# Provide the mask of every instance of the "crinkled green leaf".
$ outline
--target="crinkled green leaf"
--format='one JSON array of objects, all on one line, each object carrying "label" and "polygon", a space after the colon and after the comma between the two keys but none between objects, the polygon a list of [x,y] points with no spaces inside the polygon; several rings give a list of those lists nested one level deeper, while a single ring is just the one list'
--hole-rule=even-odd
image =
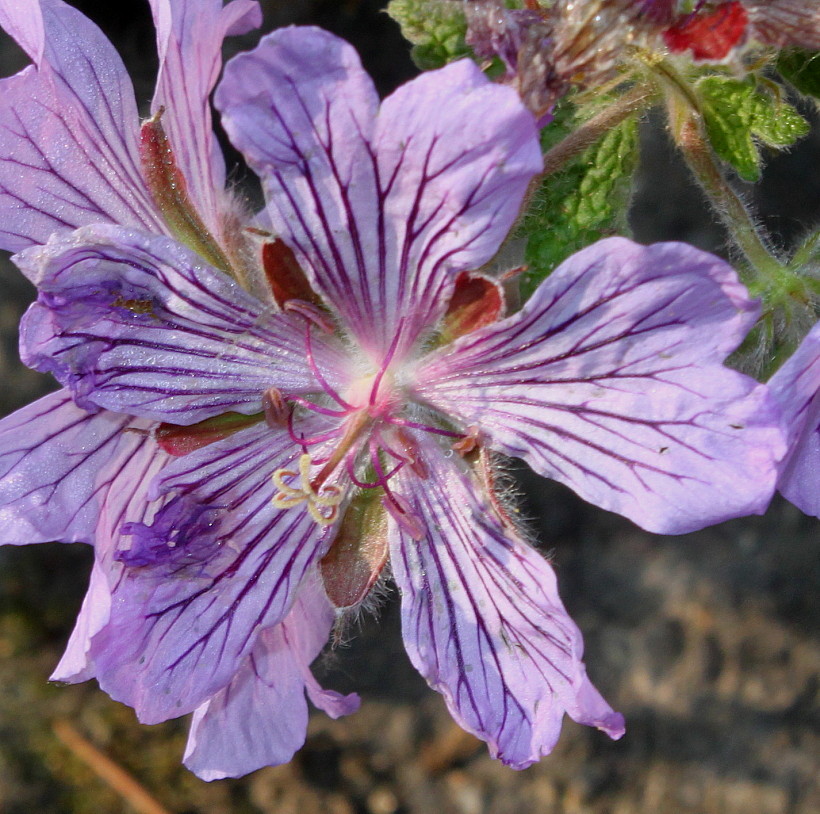
[{"label": "crinkled green leaf", "polygon": [[776,66],[782,77],[795,87],[800,93],[820,99],[820,53],[801,50],[789,50],[781,53],[778,58]]},{"label": "crinkled green leaf", "polygon": [[438,0],[391,0],[386,11],[400,24],[403,36],[413,44],[412,57],[418,66],[424,70],[438,68],[455,59],[470,55],[471,52],[465,42],[467,27],[466,17],[461,3]]},{"label": "crinkled green leaf", "polygon": [[[637,163],[638,145],[637,117],[632,117],[607,133],[594,145],[560,171],[545,178],[536,193],[519,232],[526,239],[525,260],[528,267],[521,282],[522,297],[528,297],[559,263],[576,251],[606,236],[627,231],[626,219],[631,177]],[[574,120],[571,111],[559,109],[556,119],[543,131],[542,145],[546,151],[573,129]]]},{"label": "crinkled green leaf", "polygon": [[809,124],[789,103],[757,87],[753,79],[743,80],[719,76],[709,76],[697,83],[708,137],[717,154],[735,168],[742,179],[753,182],[759,179],[761,161],[756,139],[772,147],[787,147],[809,132]]}]

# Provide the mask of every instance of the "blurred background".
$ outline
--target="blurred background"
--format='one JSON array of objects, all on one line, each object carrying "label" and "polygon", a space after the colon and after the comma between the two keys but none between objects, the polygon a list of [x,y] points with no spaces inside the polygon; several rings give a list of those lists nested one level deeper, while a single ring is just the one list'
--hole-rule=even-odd
[{"label": "blurred background", "polygon": [[[108,699],[94,683],[62,688],[46,682],[68,638],[87,583],[92,556],[88,547],[52,545],[0,549],[0,809],[1,814],[115,814],[128,811],[183,814],[611,814],[808,814],[820,811],[818,772],[818,609],[820,524],[778,499],[765,517],[740,520],[681,537],[652,536],[621,518],[590,507],[562,487],[521,471],[517,474],[542,550],[553,558],[566,606],[585,634],[588,673],[610,702],[627,717],[627,734],[619,743],[567,720],[557,750],[538,765],[517,773],[488,758],[485,747],[452,724],[442,701],[413,670],[401,646],[396,595],[386,598],[377,619],[364,615],[343,646],[322,654],[315,669],[325,685],[362,694],[362,711],[338,722],[314,713],[305,746],[289,765],[261,770],[241,780],[204,783],[181,767],[187,720],[150,727],[138,725],[131,710]],[[644,129],[644,159],[630,219],[638,240],[680,239],[720,252],[722,238],[657,123]],[[321,25],[356,45],[383,95],[415,73],[405,43],[379,0],[264,0],[265,30],[292,23]],[[786,245],[820,217],[820,132],[815,133],[789,154],[771,161],[754,197],[767,224]],[[0,282],[0,414],[6,414],[55,387],[51,381],[22,367],[16,351],[16,326],[34,291],[3,257]],[[141,103],[150,98],[156,64],[148,4],[142,0],[76,0],[75,4],[103,28],[128,63]],[[0,39],[0,73],[9,75],[26,63],[15,45]],[[98,774],[111,764],[134,778],[131,790],[120,791]],[[259,34],[230,41],[230,49],[250,48]]]}]

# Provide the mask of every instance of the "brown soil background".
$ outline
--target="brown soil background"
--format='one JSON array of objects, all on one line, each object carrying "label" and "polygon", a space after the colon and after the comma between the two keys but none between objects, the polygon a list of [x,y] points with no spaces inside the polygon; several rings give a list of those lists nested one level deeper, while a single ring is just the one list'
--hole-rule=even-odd
[{"label": "brown soil background", "polygon": [[[55,735],[55,721],[63,720],[129,773],[169,811],[178,814],[760,814],[812,814],[820,810],[818,771],[818,549],[820,525],[779,500],[765,517],[738,520],[679,538],[652,536],[620,518],[589,507],[565,489],[521,471],[526,511],[533,519],[543,550],[553,558],[566,604],[586,636],[588,668],[595,683],[627,719],[627,735],[617,743],[568,721],[556,752],[525,772],[515,772],[488,758],[485,747],[453,725],[441,701],[414,672],[402,649],[395,595],[386,599],[378,620],[365,616],[347,645],[321,656],[317,671],[327,684],[363,695],[361,712],[335,723],[318,713],[312,717],[305,747],[288,766],[265,769],[239,781],[202,782],[181,767],[186,721],[145,728],[137,723],[131,710],[108,699],[94,684],[57,688],[46,681],[65,643],[87,583],[91,551],[85,547],[53,545],[0,549],[0,813],[5,814],[114,814],[136,810]],[[682,239],[716,249],[722,240],[657,128],[646,127],[644,165],[631,215],[639,240]],[[265,29],[295,22],[322,25],[354,42],[384,93],[412,74],[405,46],[392,22],[370,0],[267,0]],[[762,215],[785,243],[820,216],[820,136],[816,130],[801,148],[772,162],[756,195]],[[33,292],[9,264],[0,269],[0,415],[27,403],[54,385],[20,365],[16,351],[16,325]],[[113,38],[135,75],[140,99],[149,98],[153,73],[151,32],[145,2],[120,0],[116,3],[78,2]],[[19,55],[5,40],[0,45],[0,68],[5,75],[20,67]]]}]

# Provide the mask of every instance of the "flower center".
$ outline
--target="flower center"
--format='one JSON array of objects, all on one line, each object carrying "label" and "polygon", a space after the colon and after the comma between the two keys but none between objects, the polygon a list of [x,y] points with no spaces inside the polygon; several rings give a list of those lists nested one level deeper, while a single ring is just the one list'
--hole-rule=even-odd
[{"label": "flower center", "polygon": [[[358,378],[341,394],[333,387],[315,362],[311,342],[311,326],[322,325],[306,303],[299,303],[293,310],[306,321],[305,351],[308,364],[319,387],[316,400],[295,396],[286,397],[277,391],[268,393],[267,401],[274,409],[278,421],[285,425],[295,445],[302,449],[297,470],[282,468],[273,473],[273,482],[278,491],[271,499],[275,507],[285,509],[304,504],[313,519],[320,525],[332,525],[336,520],[342,503],[350,489],[381,489],[383,506],[409,534],[419,538],[423,532],[407,501],[391,488],[390,480],[407,465],[421,479],[428,475],[414,436],[421,431],[461,440],[464,435],[404,418],[407,405],[394,371],[396,346],[402,329],[398,326],[396,337],[376,372]],[[326,432],[310,435],[297,431],[295,412],[299,408],[329,420],[334,426]]]}]

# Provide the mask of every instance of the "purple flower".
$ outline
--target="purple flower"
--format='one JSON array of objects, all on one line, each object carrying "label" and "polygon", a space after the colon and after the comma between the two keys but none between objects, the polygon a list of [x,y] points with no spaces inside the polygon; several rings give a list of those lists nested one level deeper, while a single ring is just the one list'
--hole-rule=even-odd
[{"label": "purple flower", "polygon": [[[568,484],[586,498],[656,531],[677,533],[765,508],[774,487],[782,444],[778,412],[764,387],[720,364],[755,322],[756,309],[725,262],[679,243],[642,247],[621,239],[603,240],[559,266],[519,313],[501,319],[503,300],[497,283],[473,272],[492,258],[513,222],[541,159],[535,123],[511,89],[491,84],[470,61],[457,62],[405,85],[381,104],[352,47],[317,29],[284,29],[229,64],[216,96],[226,130],[264,183],[268,227],[293,251],[289,260],[273,242],[261,253],[273,293],[259,298],[209,261],[214,253],[198,226],[192,234],[126,222],[77,224],[15,258],[40,291],[23,324],[21,346],[28,364],[54,374],[71,393],[39,402],[0,424],[0,484],[10,543],[26,537],[95,540],[97,560],[89,593],[59,675],[68,680],[96,675],[102,687],[149,723],[195,712],[185,763],[208,780],[287,760],[305,739],[305,693],[332,716],[352,711],[358,700],[319,689],[307,668],[326,638],[337,608],[356,607],[388,565],[402,595],[403,636],[410,657],[462,726],[487,741],[494,756],[521,769],[551,750],[565,714],[619,738],[624,726],[585,676],[580,633],[561,604],[551,566],[525,542],[497,482],[499,454],[522,457],[537,471]],[[165,201],[159,172],[151,195]]]},{"label": "purple flower", "polygon": [[772,393],[781,405],[787,430],[788,452],[782,463],[778,488],[786,498],[807,514],[820,517],[820,322],[812,329],[795,352],[770,380],[769,385]]}]

